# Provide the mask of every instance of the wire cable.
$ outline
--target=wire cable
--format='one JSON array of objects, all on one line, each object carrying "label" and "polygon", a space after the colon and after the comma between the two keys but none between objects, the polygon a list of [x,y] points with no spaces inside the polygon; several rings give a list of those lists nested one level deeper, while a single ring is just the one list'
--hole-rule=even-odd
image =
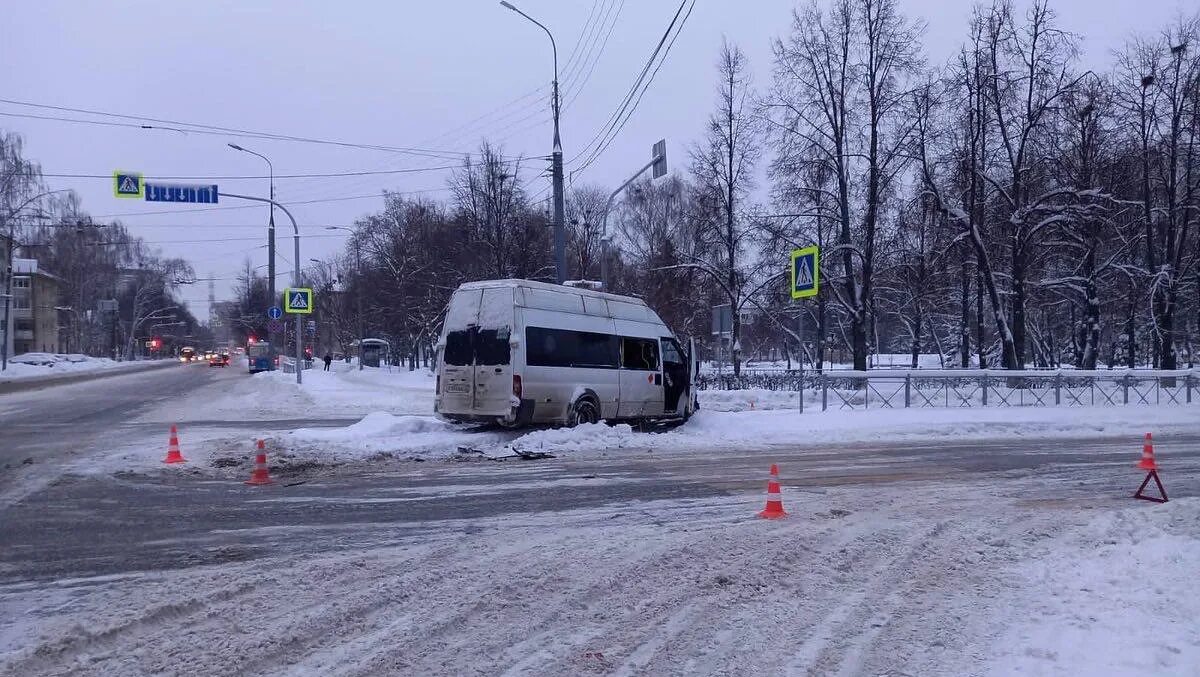
[{"label": "wire cable", "polygon": [[565,164],[571,164],[590,153],[592,149],[617,122],[631,103],[638,89],[642,84],[669,37],[685,7],[687,0],[683,0],[672,19],[634,83],[617,108],[591,140],[575,155]]}]

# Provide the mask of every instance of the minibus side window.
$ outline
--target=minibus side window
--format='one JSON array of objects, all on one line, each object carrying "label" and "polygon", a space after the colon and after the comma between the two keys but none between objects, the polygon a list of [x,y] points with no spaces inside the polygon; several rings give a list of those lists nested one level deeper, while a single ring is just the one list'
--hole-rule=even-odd
[{"label": "minibus side window", "polygon": [[658,343],[657,339],[649,339],[622,337],[622,367],[626,369],[646,371],[657,371],[659,367]]}]

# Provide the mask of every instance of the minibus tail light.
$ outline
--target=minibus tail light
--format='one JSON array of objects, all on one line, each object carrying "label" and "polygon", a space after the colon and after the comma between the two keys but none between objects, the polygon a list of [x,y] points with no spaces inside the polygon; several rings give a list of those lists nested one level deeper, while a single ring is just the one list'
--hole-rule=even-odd
[{"label": "minibus tail light", "polygon": [[518,399],[522,398],[523,389],[521,376],[514,374],[512,378],[512,391],[514,396]]}]

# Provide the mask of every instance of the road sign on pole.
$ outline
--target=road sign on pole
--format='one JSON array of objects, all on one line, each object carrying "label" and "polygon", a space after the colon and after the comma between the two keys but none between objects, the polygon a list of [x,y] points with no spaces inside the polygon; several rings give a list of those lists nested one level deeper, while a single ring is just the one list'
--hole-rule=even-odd
[{"label": "road sign on pole", "polygon": [[114,196],[118,198],[131,198],[138,199],[143,197],[144,193],[144,184],[142,174],[133,172],[126,172],[118,170],[113,172],[114,182]]},{"label": "road sign on pole", "polygon": [[311,314],[313,311],[313,293],[311,288],[289,288],[284,290],[284,310],[289,314]]},{"label": "road sign on pole", "polygon": [[165,202],[214,204],[218,203],[218,188],[217,184],[196,185],[148,183],[147,181],[144,185],[145,200],[149,202]]},{"label": "road sign on pole", "polygon": [[659,178],[666,175],[667,170],[665,138],[655,143],[652,148],[652,157],[654,161],[652,168],[652,178]]},{"label": "road sign on pole", "polygon": [[283,314],[282,309],[278,306],[273,306],[268,309],[267,314],[268,318],[272,320],[279,320]]},{"label": "road sign on pole", "polygon": [[796,249],[791,252],[790,280],[791,284],[791,298],[796,299],[815,297],[819,291],[819,253],[817,245],[804,248]]}]

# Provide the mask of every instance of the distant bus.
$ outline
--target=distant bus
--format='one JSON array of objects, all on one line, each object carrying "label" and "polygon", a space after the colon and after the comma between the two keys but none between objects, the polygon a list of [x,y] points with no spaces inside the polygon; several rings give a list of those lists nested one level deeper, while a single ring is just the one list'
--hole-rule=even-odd
[{"label": "distant bus", "polygon": [[196,358],[195,348],[190,346],[180,349],[179,358],[181,362],[190,362],[195,360]]},{"label": "distant bus", "polygon": [[272,351],[270,344],[263,342],[249,344],[246,348],[248,368],[250,374],[273,370],[274,366]]}]

